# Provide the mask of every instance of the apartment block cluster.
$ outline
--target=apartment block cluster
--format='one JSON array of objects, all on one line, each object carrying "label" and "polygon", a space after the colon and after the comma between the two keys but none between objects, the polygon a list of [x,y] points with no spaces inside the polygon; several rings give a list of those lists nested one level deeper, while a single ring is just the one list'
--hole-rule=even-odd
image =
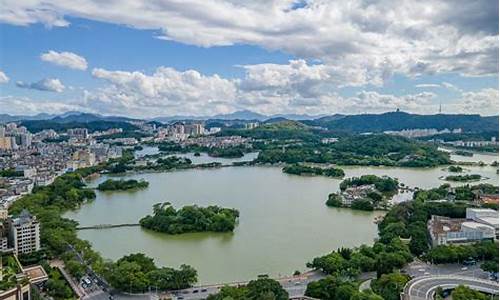
[{"label": "apartment block cluster", "polygon": [[[26,210],[23,210],[16,219],[7,215],[7,210],[1,209],[0,212],[0,299],[17,300],[28,300],[32,297],[31,293],[34,286],[41,284],[48,280],[48,276],[42,265],[31,265],[27,267],[22,266],[17,257],[24,254],[29,254],[34,252],[40,250],[40,225],[37,219]],[[14,282],[11,278],[15,278]]]},{"label": "apartment block cluster", "polygon": [[441,216],[433,215],[427,225],[432,244],[433,246],[453,244],[463,244],[472,243],[484,240],[498,240],[499,234],[499,217],[498,212],[492,209],[476,208],[466,208],[466,218],[450,218]]},{"label": "apartment block cluster", "polygon": [[10,149],[27,148],[31,147],[32,143],[32,134],[28,131],[26,127],[22,126],[18,127],[16,123],[10,123],[5,126],[0,126],[0,149]]},{"label": "apartment block cluster", "polygon": [[[15,201],[23,195],[31,192],[32,188],[36,186],[44,186],[52,183],[55,178],[66,172],[75,170],[79,168],[92,166],[112,158],[118,158],[122,156],[122,147],[102,142],[97,142],[94,135],[89,134],[87,129],[83,128],[70,129],[63,135],[67,137],[57,142],[50,141],[60,139],[61,135],[52,130],[45,130],[32,135],[25,127],[18,126],[14,123],[10,123],[4,126],[0,126],[0,132],[11,140],[14,136],[17,141],[19,134],[29,136],[29,143],[16,144],[12,148],[13,143],[8,147],[0,147],[0,170],[7,172],[6,176],[0,176],[0,208],[7,208]],[[120,128],[111,132],[121,132]],[[25,137],[19,140],[26,141]]]},{"label": "apartment block cluster", "polygon": [[23,210],[18,217],[9,216],[6,209],[0,209],[0,253],[12,253],[16,255],[23,254],[28,254],[40,250],[40,225],[36,217],[30,214],[27,210]]},{"label": "apartment block cluster", "polygon": [[172,124],[165,127],[159,128],[157,132],[155,137],[155,141],[168,141],[179,142],[187,140],[190,137],[202,136],[215,134],[222,129],[218,127],[211,127],[210,129],[206,129],[202,123],[192,123],[188,124],[180,122],[177,122]]},{"label": "apartment block cluster", "polygon": [[461,128],[451,129],[451,130],[446,128],[442,130],[438,130],[434,128],[427,128],[425,129],[405,129],[398,131],[384,131],[385,134],[401,136],[409,138],[416,138],[420,137],[431,136],[441,134],[445,134],[449,133],[458,134],[462,133],[462,129]]},{"label": "apartment block cluster", "polygon": [[483,141],[461,141],[463,140],[448,142],[445,143],[456,147],[465,147],[472,148],[476,147],[493,146],[498,146],[498,142],[496,138],[497,137],[493,137],[489,140]]}]

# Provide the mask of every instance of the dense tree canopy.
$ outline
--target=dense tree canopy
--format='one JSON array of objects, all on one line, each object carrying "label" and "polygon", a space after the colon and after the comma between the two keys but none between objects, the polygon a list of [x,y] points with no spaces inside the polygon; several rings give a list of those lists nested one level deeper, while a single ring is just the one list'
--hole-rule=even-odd
[{"label": "dense tree canopy", "polygon": [[207,300],[288,300],[288,293],[283,288],[280,283],[272,279],[266,278],[261,278],[259,279],[250,281],[246,286],[235,287],[231,287],[227,286],[222,288],[219,293],[212,295],[208,296]]},{"label": "dense tree canopy", "polygon": [[140,180],[140,181],[134,179],[126,180],[122,180],[124,179],[118,180],[108,179],[98,185],[97,189],[103,191],[125,190],[137,189],[141,189],[145,188],[149,186],[148,182],[144,180]]},{"label": "dense tree canopy", "polygon": [[296,175],[315,175],[342,178],[345,174],[343,170],[339,168],[327,168],[313,167],[300,164],[293,164],[285,166],[282,170],[284,173]]},{"label": "dense tree canopy", "polygon": [[172,234],[177,234],[189,232],[202,232],[206,231],[221,232],[233,231],[240,213],[235,209],[223,208],[216,206],[209,206],[205,208],[194,205],[190,206],[185,206],[178,210],[172,207],[170,203],[159,203],[154,206],[153,211],[153,215],[148,215],[140,220],[140,225],[145,228],[161,232]]}]

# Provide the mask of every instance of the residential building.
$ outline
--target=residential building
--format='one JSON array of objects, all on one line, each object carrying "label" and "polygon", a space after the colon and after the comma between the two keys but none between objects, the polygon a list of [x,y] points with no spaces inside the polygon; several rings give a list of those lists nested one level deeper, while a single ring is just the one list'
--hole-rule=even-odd
[{"label": "residential building", "polygon": [[27,210],[23,210],[18,218],[10,219],[9,222],[9,239],[14,249],[14,254],[27,254],[31,253],[40,249],[40,242],[39,223],[36,218],[37,217],[31,215]]},{"label": "residential building", "polygon": [[12,137],[0,137],[0,149],[5,150],[9,150],[14,148],[13,146],[13,142]]}]

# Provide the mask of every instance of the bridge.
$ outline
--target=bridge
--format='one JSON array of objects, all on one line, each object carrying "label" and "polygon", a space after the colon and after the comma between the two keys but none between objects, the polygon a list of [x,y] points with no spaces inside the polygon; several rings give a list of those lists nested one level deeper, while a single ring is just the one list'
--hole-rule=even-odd
[{"label": "bridge", "polygon": [[102,224],[86,226],[82,226],[75,228],[78,230],[82,230],[101,229],[105,229],[123,227],[133,227],[140,226],[140,224],[138,223],[125,223],[121,224]]},{"label": "bridge", "polygon": [[437,289],[440,287],[443,289],[452,289],[457,287],[460,285],[464,285],[472,289],[490,294],[498,295],[499,286],[497,282],[488,280],[465,276],[449,275],[437,275],[433,276],[424,276],[415,278],[407,283],[401,295],[401,300],[433,300]]}]

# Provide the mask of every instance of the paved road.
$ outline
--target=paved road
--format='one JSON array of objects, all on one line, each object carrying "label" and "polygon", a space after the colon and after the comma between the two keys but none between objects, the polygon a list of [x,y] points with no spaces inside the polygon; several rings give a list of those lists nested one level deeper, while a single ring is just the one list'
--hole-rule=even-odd
[{"label": "paved road", "polygon": [[423,276],[412,279],[404,288],[402,299],[407,300],[430,300],[434,299],[434,294],[437,288],[450,289],[457,287],[459,285],[465,285],[473,289],[492,294],[498,294],[498,283],[493,281],[470,277],[453,275],[432,275],[428,276]]},{"label": "paved road", "polygon": [[411,263],[404,267],[402,271],[407,274],[411,276],[412,278],[433,275],[459,275],[464,276],[475,277],[485,279],[489,279],[489,273],[484,271],[480,269],[481,261],[474,265],[466,267],[460,264],[445,264],[435,265],[423,262],[417,259]]},{"label": "paved road", "polygon": [[[325,277],[323,273],[319,271],[310,271],[298,276],[294,276],[278,279],[277,279],[281,284],[285,290],[289,293],[290,297],[303,296],[309,282],[316,281]],[[186,289],[173,293],[174,299],[196,300],[201,299],[205,299],[208,295],[218,293],[221,287],[225,285],[213,285],[211,286],[200,286]],[[248,282],[242,282],[236,283],[226,284],[232,286],[244,285]]]}]

